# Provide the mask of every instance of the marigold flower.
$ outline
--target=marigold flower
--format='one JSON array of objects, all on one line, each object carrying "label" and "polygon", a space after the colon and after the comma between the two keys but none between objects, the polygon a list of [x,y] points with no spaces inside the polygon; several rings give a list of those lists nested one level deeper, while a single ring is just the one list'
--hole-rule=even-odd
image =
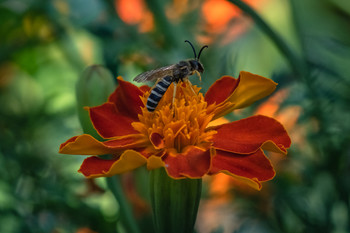
[{"label": "marigold flower", "polygon": [[146,86],[138,87],[118,77],[119,85],[109,98],[107,102],[99,106],[88,108],[91,120],[99,135],[106,140],[101,142],[87,134],[73,137],[61,145],[59,152],[65,154],[97,155],[112,154],[114,159],[107,160],[94,155],[85,159],[79,171],[87,177],[107,177],[126,172],[144,165],[150,170],[164,167],[168,175],[175,179],[186,178],[197,179],[207,174],[212,175],[219,173],[224,173],[247,183],[258,190],[262,187],[260,182],[272,179],[276,173],[262,150],[267,150],[286,154],[291,142],[286,130],[279,122],[272,118],[262,115],[258,115],[217,126],[208,127],[210,122],[236,109],[245,107],[273,92],[277,84],[269,79],[247,72],[242,71],[238,79],[227,76],[222,77],[211,86],[205,95],[199,92],[200,88],[192,85],[188,82],[180,82],[177,89],[176,97],[173,104],[173,84],[167,90],[155,111],[151,113],[145,107],[151,89]]}]

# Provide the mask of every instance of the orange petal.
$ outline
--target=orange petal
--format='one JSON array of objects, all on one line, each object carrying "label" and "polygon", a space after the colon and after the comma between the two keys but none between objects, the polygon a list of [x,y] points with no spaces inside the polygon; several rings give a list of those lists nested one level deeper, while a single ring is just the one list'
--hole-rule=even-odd
[{"label": "orange petal", "polygon": [[248,106],[256,101],[265,97],[271,94],[275,90],[277,83],[276,83],[270,79],[244,71],[241,71],[240,73],[238,86],[228,99],[228,101],[235,103],[234,109],[244,108],[244,107]]},{"label": "orange petal", "polygon": [[144,88],[141,89],[129,82],[124,81],[121,77],[118,77],[118,81],[119,85],[116,89],[110,96],[108,100],[110,102],[112,102],[116,105],[118,112],[133,119],[134,121],[138,121],[138,114],[142,114],[141,109],[144,105],[141,100],[140,98],[144,93]]},{"label": "orange petal", "polygon": [[254,153],[246,155],[233,153],[219,150],[216,150],[216,155],[212,159],[212,164],[209,174],[215,174],[221,172],[229,175],[242,181],[246,183],[252,187],[257,189],[261,189],[261,185],[260,182],[269,180],[273,178],[275,174],[275,172],[270,162],[261,150],[259,150]]},{"label": "orange petal", "polygon": [[158,156],[152,155],[148,158],[147,163],[147,169],[150,170],[156,169],[161,167],[165,167],[165,164],[162,159],[161,156]]},{"label": "orange petal", "polygon": [[91,120],[95,128],[100,135],[104,138],[109,138],[118,136],[122,136],[130,134],[134,134],[138,132],[132,127],[133,119],[119,113],[114,103],[108,102],[96,107],[88,108]]},{"label": "orange petal", "polygon": [[290,147],[291,143],[290,137],[284,128],[279,122],[272,118],[260,115],[258,115],[236,121],[216,127],[212,127],[218,132],[213,137],[213,147],[222,150],[242,154],[249,154],[256,151],[260,148],[286,154],[287,150],[286,149]]},{"label": "orange petal", "polygon": [[210,122],[207,126],[207,127],[211,127],[218,126],[224,124],[231,122],[230,121],[224,117],[220,117],[222,118],[219,118]]},{"label": "orange petal", "polygon": [[73,137],[60,145],[59,153],[66,154],[89,155],[95,155],[114,154],[126,149],[142,147],[146,145],[148,140],[142,135],[137,134],[133,135],[129,135],[115,139],[110,140],[103,142],[98,141],[90,135],[86,134],[81,135]]},{"label": "orange petal", "polygon": [[[221,104],[217,105],[215,105],[215,104],[208,107],[207,112],[207,114],[213,114],[213,120],[214,120],[228,114],[230,112],[231,112],[234,107],[234,103],[227,101]],[[210,111],[211,110],[213,111]]]},{"label": "orange petal", "polygon": [[277,84],[271,80],[264,77],[247,72],[241,71],[238,79],[233,78],[228,76],[225,76],[218,80],[211,86],[206,94],[205,99],[209,104],[217,103],[219,109],[219,107],[224,104],[231,103],[224,107],[225,108],[215,112],[215,119],[221,116],[225,115],[235,109],[243,108],[250,105],[256,101],[272,93],[275,89]]},{"label": "orange petal", "polygon": [[169,176],[175,179],[188,177],[194,179],[200,178],[208,172],[210,165],[211,158],[210,154],[210,150],[204,150],[198,147],[193,146],[189,146],[183,153],[168,153],[162,158],[165,164],[165,168]]},{"label": "orange petal", "polygon": [[139,153],[133,150],[126,150],[118,159],[114,160],[108,160],[102,159],[96,156],[90,157],[84,160],[79,170],[82,174],[88,178],[99,177],[109,177],[118,174],[124,173],[130,171],[139,167],[143,165],[147,162],[147,159],[145,158]]}]

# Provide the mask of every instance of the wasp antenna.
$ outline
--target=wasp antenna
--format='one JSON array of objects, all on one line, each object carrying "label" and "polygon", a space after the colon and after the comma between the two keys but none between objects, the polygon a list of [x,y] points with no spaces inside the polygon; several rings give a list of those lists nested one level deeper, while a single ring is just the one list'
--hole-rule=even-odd
[{"label": "wasp antenna", "polygon": [[183,41],[189,43],[193,50],[195,59],[197,59],[197,57],[195,49],[191,42],[187,40]]},{"label": "wasp antenna", "polygon": [[199,60],[201,54],[204,48],[208,48],[208,45],[206,45],[202,47],[199,53],[197,60]]}]

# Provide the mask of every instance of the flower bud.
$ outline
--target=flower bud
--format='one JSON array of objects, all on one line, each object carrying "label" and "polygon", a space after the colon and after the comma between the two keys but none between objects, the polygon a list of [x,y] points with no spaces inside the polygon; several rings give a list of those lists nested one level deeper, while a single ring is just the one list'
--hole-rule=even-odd
[{"label": "flower bud", "polygon": [[107,100],[109,95],[113,92],[115,88],[115,84],[113,80],[113,76],[111,72],[102,66],[100,65],[93,65],[86,68],[80,77],[77,82],[76,89],[76,93],[78,112],[79,119],[82,126],[84,132],[93,136],[99,138],[98,134],[93,127],[89,117],[89,112],[83,107],[89,107],[96,106],[102,104]]}]

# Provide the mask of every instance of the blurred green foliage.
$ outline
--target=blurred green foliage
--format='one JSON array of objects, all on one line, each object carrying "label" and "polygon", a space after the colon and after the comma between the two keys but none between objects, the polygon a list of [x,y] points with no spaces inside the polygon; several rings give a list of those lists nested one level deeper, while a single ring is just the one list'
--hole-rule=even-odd
[{"label": "blurred green foliage", "polygon": [[[86,66],[94,64],[102,64],[110,70],[115,78],[120,75],[130,82],[139,72],[174,63],[193,56],[192,51],[183,41],[189,39],[198,47],[207,41],[210,48],[204,51],[201,60],[206,69],[201,83],[193,78],[193,83],[201,85],[204,92],[220,76],[226,74],[237,76],[242,69],[268,77],[279,83],[278,90],[288,90],[288,95],[279,108],[280,113],[291,106],[298,106],[302,110],[298,122],[289,130],[294,143],[288,156],[278,163],[276,179],[265,184],[261,192],[248,193],[234,187],[230,190],[235,197],[227,205],[233,210],[232,214],[216,219],[216,225],[204,232],[274,232],[278,233],[319,232],[345,233],[350,231],[350,36],[350,4],[348,0],[265,0],[255,9],[291,50],[297,60],[291,68],[290,58],[281,53],[272,37],[250,18],[248,12],[232,18],[224,30],[219,32],[208,30],[206,15],[200,10],[205,1],[175,1],[146,0],[144,4],[153,17],[153,28],[147,31],[140,30],[139,25],[126,23],[116,14],[114,1],[82,0],[25,1],[15,0],[2,0],[0,4],[0,162],[0,232],[77,232],[88,228],[97,232],[125,232],[121,226],[116,227],[119,206],[103,179],[94,180],[97,184],[88,182],[76,171],[84,157],[59,155],[57,146],[71,136],[82,133],[77,116],[75,93],[76,82]],[[251,115],[264,101],[260,101],[251,107],[229,116],[231,120]],[[176,2],[180,3],[180,9],[185,9],[174,19],[169,16],[169,12],[176,12]],[[150,226],[149,218],[138,218],[142,230]],[[203,203],[209,202],[211,197],[209,192],[204,192]],[[198,233],[204,222],[197,221]],[[136,180],[140,190],[145,183]],[[235,227],[227,227],[227,223],[233,221]],[[144,177],[145,171],[137,171]]]}]

